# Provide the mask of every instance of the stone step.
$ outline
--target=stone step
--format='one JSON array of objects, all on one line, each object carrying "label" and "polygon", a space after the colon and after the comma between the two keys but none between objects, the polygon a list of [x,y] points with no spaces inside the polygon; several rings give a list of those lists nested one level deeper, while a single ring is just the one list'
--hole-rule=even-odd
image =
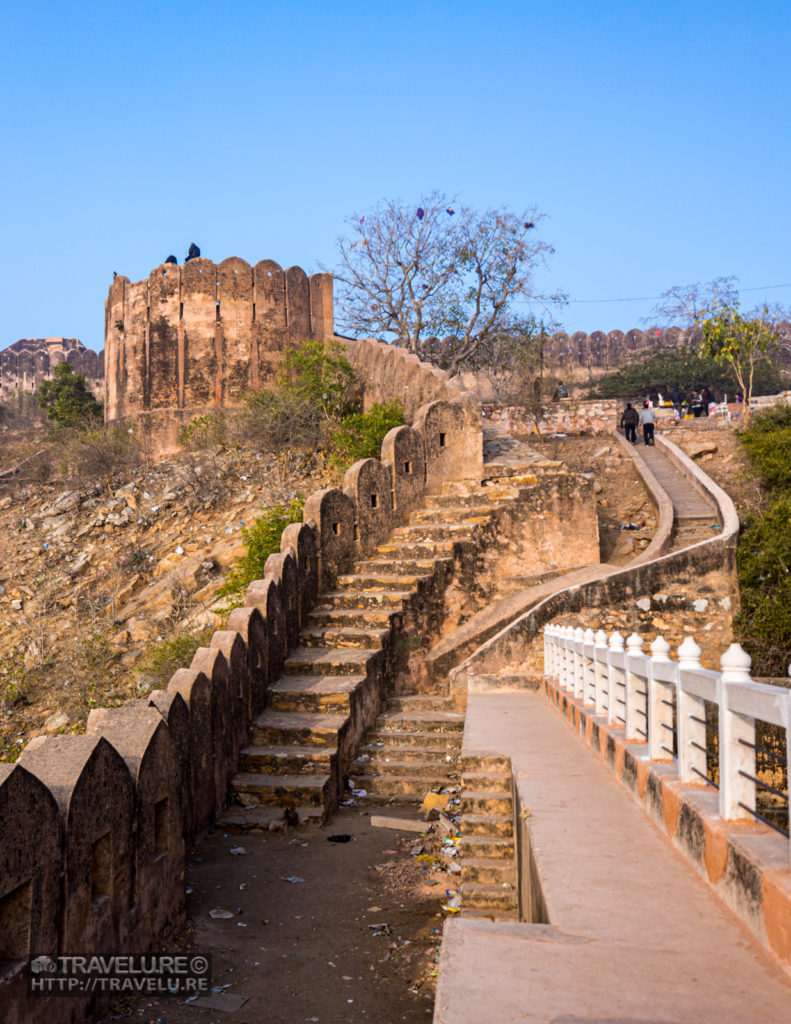
[{"label": "stone step", "polygon": [[243,803],[249,798],[249,803],[272,804],[287,807],[310,804],[323,806],[325,790],[330,783],[330,772],[308,775],[276,775],[240,772],[231,781],[231,792],[236,800]]},{"label": "stone step", "polygon": [[472,539],[478,519],[461,523],[429,523],[411,524],[395,528],[391,535],[394,541],[402,540],[406,543],[424,542],[428,539],[433,540],[439,540]]},{"label": "stone step", "polygon": [[465,754],[462,760],[462,769],[464,773],[485,772],[489,772],[506,773],[510,775],[511,769],[511,762],[509,757],[496,754],[475,754],[471,755]]},{"label": "stone step", "polygon": [[429,559],[453,556],[454,541],[436,540],[430,540],[411,541],[403,540],[399,542],[389,541],[376,547],[376,552],[388,558]]},{"label": "stone step", "polygon": [[376,746],[381,744],[381,748],[426,748],[435,745],[441,737],[447,751],[458,754],[461,749],[463,730],[447,731],[434,730],[430,731],[424,729],[412,731],[399,729],[394,727],[387,729],[376,725],[366,734],[366,744]]},{"label": "stone step", "polygon": [[362,590],[389,591],[413,591],[417,588],[421,580],[428,578],[432,573],[414,574],[392,574],[375,572],[357,572],[353,574],[339,575],[337,579],[337,589],[358,591]]},{"label": "stone step", "polygon": [[282,676],[274,685],[269,688],[267,698],[269,711],[301,711],[331,714],[348,713],[350,695],[367,677],[363,674],[341,676],[325,676],[315,675],[293,676]]},{"label": "stone step", "polygon": [[228,809],[220,813],[215,819],[215,828],[234,833],[258,832],[280,830],[291,824],[295,824],[294,816],[300,825],[320,825],[324,823],[325,815],[323,808],[312,805],[300,805],[289,810],[289,819],[286,818],[284,808],[271,804],[264,804],[253,807],[233,803]]},{"label": "stone step", "polygon": [[442,712],[436,711],[421,711],[416,709],[412,711],[386,711],[377,718],[376,726],[377,730],[386,731],[393,730],[401,732],[449,732],[462,733],[464,726],[465,713],[449,711]]},{"label": "stone step", "polygon": [[461,777],[464,790],[498,796],[512,797],[512,778],[510,772],[506,774],[501,772],[475,772],[463,771]]},{"label": "stone step", "polygon": [[348,589],[324,592],[321,596],[317,610],[346,608],[347,609],[361,609],[382,610],[393,609],[400,610],[404,602],[412,596],[415,591],[407,590],[355,590]]},{"label": "stone step", "polygon": [[[458,765],[459,757],[458,750],[448,752],[448,744],[439,745],[428,742],[414,746],[382,745],[366,742],[359,750],[360,756],[364,755],[368,757],[370,763],[376,764],[389,763],[412,765],[430,761],[447,766],[448,770],[453,770],[454,776],[458,776]],[[453,744],[457,749],[460,742],[459,737],[459,744]]]},{"label": "stone step", "polygon": [[519,912],[517,907],[507,910],[502,909],[490,910],[478,908],[466,907],[462,906],[461,911],[461,917],[468,919],[475,919],[491,921],[500,921],[519,920]]},{"label": "stone step", "polygon": [[408,773],[388,773],[374,775],[359,773],[350,773],[356,788],[365,789],[369,797],[384,796],[389,798],[398,796],[408,798],[410,802],[415,801],[421,802],[427,793],[453,785],[453,780],[436,773],[430,777],[425,777],[413,772]]},{"label": "stone step", "polygon": [[244,747],[240,752],[240,770],[247,773],[258,772],[263,774],[306,775],[315,774],[329,769],[330,762],[335,752],[335,747],[305,746],[251,746]]},{"label": "stone step", "polygon": [[511,816],[513,808],[513,800],[510,792],[506,795],[493,794],[485,791],[471,791],[463,790],[461,797],[461,815],[480,815],[484,814],[496,816],[506,815]]},{"label": "stone step", "polygon": [[418,694],[416,695],[406,695],[398,697],[389,697],[387,703],[387,711],[435,711],[442,712],[448,710],[452,710],[451,701],[446,697],[430,694]]},{"label": "stone step", "polygon": [[378,760],[355,758],[348,767],[349,774],[358,778],[364,775],[370,778],[383,778],[395,775],[405,778],[422,779],[426,790],[451,786],[456,790],[459,786],[459,776],[453,769],[453,762],[439,761],[433,762],[425,757],[421,762],[384,757]]},{"label": "stone step", "polygon": [[433,574],[437,567],[445,567],[452,563],[452,559],[443,556],[435,559],[423,559],[388,557],[382,556],[378,558],[358,562],[355,568],[357,572],[369,574],[383,573],[388,575],[427,576]]},{"label": "stone step", "polygon": [[366,672],[371,659],[382,655],[378,652],[367,649],[350,649],[338,650],[330,648],[310,647],[296,647],[285,661],[283,669],[285,675],[357,675]]},{"label": "stone step", "polygon": [[518,492],[514,489],[492,486],[477,489],[466,495],[458,494],[427,495],[424,502],[425,509],[446,509],[450,511],[472,507],[484,507],[493,508],[516,497]]},{"label": "stone step", "polygon": [[417,511],[410,516],[410,525],[429,523],[441,523],[445,524],[456,523],[462,523],[471,517],[479,518],[486,517],[492,513],[496,507],[493,503],[482,505],[472,505],[465,507],[425,508]]},{"label": "stone step", "polygon": [[461,863],[462,869],[462,884],[471,883],[496,886],[502,888],[506,882],[513,887],[515,883],[515,868],[512,860],[500,859],[462,859]]},{"label": "stone step", "polygon": [[515,846],[513,838],[495,837],[484,835],[463,835],[459,845],[463,864],[466,857],[475,860],[481,859],[488,860],[502,860],[513,862],[515,855]]},{"label": "stone step", "polygon": [[312,610],[308,619],[308,626],[326,627],[331,625],[346,628],[369,628],[390,630],[396,624],[393,619],[400,619],[400,610],[388,609],[357,609],[328,607]]},{"label": "stone step", "polygon": [[470,813],[463,813],[461,820],[461,829],[462,837],[477,836],[492,838],[513,838],[513,818],[511,814],[497,815]]},{"label": "stone step", "polygon": [[505,888],[501,886],[476,883],[469,883],[462,881],[460,888],[462,906],[472,909],[498,911],[518,911],[518,896],[516,891],[513,887]]},{"label": "stone step", "polygon": [[348,716],[344,714],[327,714],[303,712],[282,712],[266,711],[257,717],[252,726],[250,738],[250,745],[280,747],[289,745],[300,746],[306,745],[320,747],[337,746],[337,733],[347,720]]},{"label": "stone step", "polygon": [[304,647],[321,647],[343,649],[381,649],[391,632],[388,628],[372,628],[345,626],[327,625],[323,626],[309,626],[299,632],[299,644]]}]

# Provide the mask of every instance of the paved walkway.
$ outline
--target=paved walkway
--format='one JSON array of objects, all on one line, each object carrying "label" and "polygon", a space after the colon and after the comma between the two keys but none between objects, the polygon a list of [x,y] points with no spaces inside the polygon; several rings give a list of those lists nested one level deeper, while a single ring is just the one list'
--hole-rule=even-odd
[{"label": "paved walkway", "polygon": [[463,754],[487,752],[511,756],[523,822],[527,825],[551,925],[535,925],[467,919],[446,921],[434,1024],[545,1022],[556,1024],[701,1024],[716,1022],[787,1024],[791,1017],[791,981],[644,815],[602,763],[598,761],[538,693],[469,695]]},{"label": "paved walkway", "polygon": [[657,447],[644,445],[639,439],[638,444],[634,446],[636,455],[643,459],[671,500],[673,505],[675,521],[679,526],[701,520],[709,522],[716,521],[716,512],[713,505],[692,488],[688,480]]}]

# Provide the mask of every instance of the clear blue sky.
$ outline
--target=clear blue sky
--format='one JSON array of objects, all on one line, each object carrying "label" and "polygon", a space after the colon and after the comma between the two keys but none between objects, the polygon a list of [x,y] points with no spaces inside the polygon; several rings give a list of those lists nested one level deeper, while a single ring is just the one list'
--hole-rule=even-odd
[{"label": "clear blue sky", "polygon": [[[743,288],[791,283],[789,189],[791,161],[791,3],[785,2],[532,2],[301,2],[256,2],[56,3],[4,4],[0,28],[4,214],[0,348],[23,336],[76,335],[91,348],[103,347],[103,304],[114,269],[136,281],[173,251],[181,262],[192,240],[211,258],[273,259],[311,271],[334,262],[334,244],[346,216],[390,197],[411,201],[437,188],[472,206],[540,207],[548,216],[541,233],[557,248],[543,285],[565,290],[572,300],[650,297],[673,285],[736,273]],[[631,303],[571,303],[562,316],[567,329],[629,329],[651,310],[651,300]],[[742,295],[746,305],[769,299],[791,305],[791,287]]]}]

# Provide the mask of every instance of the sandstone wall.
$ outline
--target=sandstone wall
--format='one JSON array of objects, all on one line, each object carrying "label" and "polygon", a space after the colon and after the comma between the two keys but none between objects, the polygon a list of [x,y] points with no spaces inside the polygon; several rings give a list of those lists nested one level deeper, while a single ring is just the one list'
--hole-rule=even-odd
[{"label": "sandstone wall", "polygon": [[625,403],[615,399],[579,400],[565,399],[547,404],[541,418],[536,422],[523,407],[488,404],[482,406],[484,420],[517,437],[533,434],[550,434],[555,433],[580,434],[584,433],[601,434],[609,433],[617,428]]},{"label": "sandstone wall", "polygon": [[121,275],[113,280],[105,306],[105,349],[106,356],[105,421],[132,419],[160,451],[174,448],[179,427],[199,414],[240,404],[246,391],[272,385],[286,345],[333,336],[332,276],[318,273],[309,278],[299,266],[284,270],[270,259],[251,266],[235,256],[217,264],[200,257],[180,266],[166,263],[154,269],[146,280],[133,283]]},{"label": "sandstone wall", "polygon": [[[163,940],[185,920],[184,871],[185,846],[223,805],[252,721],[266,706],[268,688],[276,679],[321,589],[329,586],[397,526],[436,480],[459,478],[467,472],[470,438],[480,430],[478,413],[461,395],[418,408],[413,426],[395,427],[384,440],[381,460],[361,459],[346,472],[342,488],[322,490],[307,499],[302,521],[283,530],[280,553],[268,559],[264,578],[249,585],[244,606],[231,612],[226,630],[215,632],[208,647],[198,649],[190,666],[177,670],[166,688],[116,709],[95,709],[89,716],[85,734],[36,738],[23,750],[16,764],[0,764],[0,1000],[4,1020],[33,1024],[41,1019],[42,1001],[27,994],[27,956],[162,950]],[[370,680],[365,695],[354,699],[342,734],[332,782],[336,802],[357,742],[380,710],[384,666],[380,665],[378,678]],[[100,1008],[88,1000],[69,999],[47,1001],[48,1024],[85,1019]]]},{"label": "sandstone wall", "polygon": [[42,339],[21,339],[0,353],[0,399],[9,399],[15,391],[35,392],[44,380],[50,379],[56,365],[65,361],[70,363],[75,372],[83,375],[89,387],[96,397],[102,398],[104,389],[104,352],[97,353],[84,347],[76,338],[53,337]]}]

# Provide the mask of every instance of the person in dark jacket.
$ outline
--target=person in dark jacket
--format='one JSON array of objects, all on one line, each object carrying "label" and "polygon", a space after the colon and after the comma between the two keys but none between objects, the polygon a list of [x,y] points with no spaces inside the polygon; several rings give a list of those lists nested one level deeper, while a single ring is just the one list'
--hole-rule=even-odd
[{"label": "person in dark jacket", "polygon": [[639,422],[639,415],[636,409],[632,407],[631,403],[627,403],[626,409],[624,411],[621,418],[620,425],[625,431],[626,440],[633,444],[637,443],[636,427]]}]

